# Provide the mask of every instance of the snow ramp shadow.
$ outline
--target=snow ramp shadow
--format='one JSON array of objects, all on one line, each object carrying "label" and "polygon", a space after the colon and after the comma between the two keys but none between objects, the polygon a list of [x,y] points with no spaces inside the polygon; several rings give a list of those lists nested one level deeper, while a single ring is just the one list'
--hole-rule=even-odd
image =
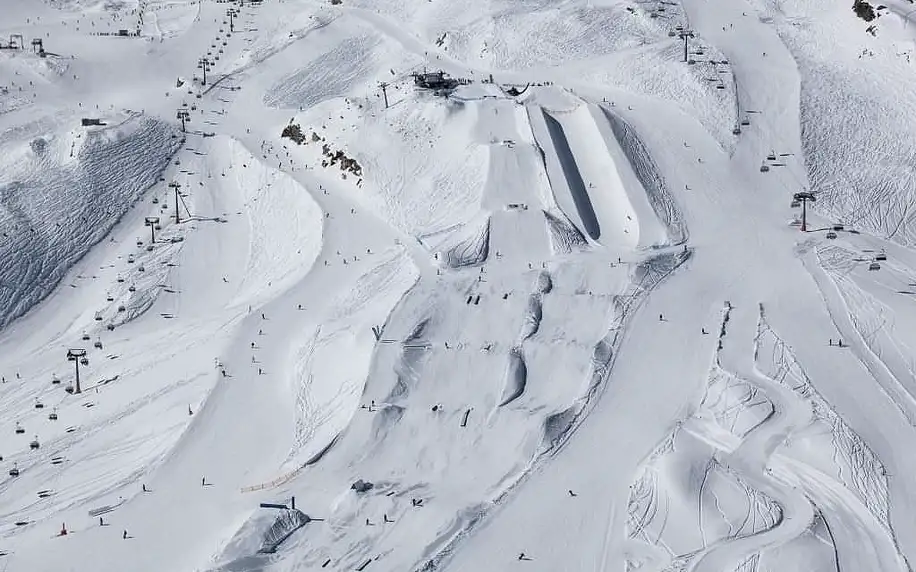
[{"label": "snow ramp shadow", "polygon": [[568,187],[570,194],[583,227],[588,236],[597,241],[600,237],[601,229],[584,181],[576,163],[568,140],[561,124],[547,112],[542,110],[547,130]]}]

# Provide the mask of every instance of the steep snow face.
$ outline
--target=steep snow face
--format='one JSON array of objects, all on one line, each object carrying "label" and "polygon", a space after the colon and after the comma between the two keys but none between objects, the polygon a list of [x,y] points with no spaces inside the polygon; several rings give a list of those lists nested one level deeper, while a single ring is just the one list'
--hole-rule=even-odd
[{"label": "steep snow face", "polygon": [[[6,138],[0,149],[0,169],[6,174],[0,185],[0,230],[4,238],[0,246],[0,326],[23,314],[54,289],[70,266],[106,235],[112,227],[158,178],[181,142],[174,128],[157,120],[141,116],[111,117],[112,127],[86,131],[78,128],[64,130],[52,120],[32,123],[14,132],[15,138]],[[79,118],[69,117],[70,122],[77,122]]]},{"label": "steep snow face", "polygon": [[820,194],[815,208],[834,220],[857,226],[901,243],[910,244],[916,239],[913,204],[916,200],[916,172],[911,161],[903,158],[916,154],[916,145],[908,134],[916,127],[916,77],[913,73],[915,26],[904,18],[909,3],[891,4],[878,11],[879,17],[872,22],[864,22],[843,2],[824,5],[794,1],[780,3],[778,9],[767,11],[797,61],[801,75],[801,128],[810,188]]}]

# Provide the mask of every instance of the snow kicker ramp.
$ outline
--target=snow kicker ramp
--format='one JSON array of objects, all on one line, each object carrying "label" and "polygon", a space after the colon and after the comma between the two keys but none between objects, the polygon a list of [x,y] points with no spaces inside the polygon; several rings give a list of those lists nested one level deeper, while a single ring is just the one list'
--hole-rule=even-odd
[{"label": "snow kicker ramp", "polygon": [[556,202],[574,224],[593,241],[629,249],[669,242],[665,230],[659,223],[636,174],[616,139],[609,123],[601,110],[591,104],[583,104],[569,111],[551,111],[538,107],[529,107],[529,115],[535,136],[544,151],[546,167]]}]

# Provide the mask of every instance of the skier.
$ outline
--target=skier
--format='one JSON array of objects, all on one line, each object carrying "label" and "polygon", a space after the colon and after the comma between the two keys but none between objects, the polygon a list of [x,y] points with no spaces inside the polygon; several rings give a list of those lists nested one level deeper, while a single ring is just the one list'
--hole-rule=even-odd
[{"label": "skier", "polygon": [[201,487],[206,486],[206,481],[205,477],[202,477],[201,482]]},{"label": "skier", "polygon": [[708,333],[705,329],[706,328],[701,328],[701,332],[704,336],[705,335]]},{"label": "skier", "polygon": [[122,539],[127,539],[128,537],[128,533],[126,529],[124,529],[122,535]]},{"label": "skier", "polygon": [[146,493],[147,492],[148,492],[147,488],[145,484],[142,484],[142,492]]},{"label": "skier", "polygon": [[100,516],[99,519],[99,524],[100,526],[104,526],[104,522],[103,517]]},{"label": "skier", "polygon": [[659,314],[659,321],[664,321],[664,319],[663,314]]},{"label": "skier", "polygon": [[570,489],[569,491],[568,489],[568,493],[570,497],[575,497],[578,495],[575,493]]}]

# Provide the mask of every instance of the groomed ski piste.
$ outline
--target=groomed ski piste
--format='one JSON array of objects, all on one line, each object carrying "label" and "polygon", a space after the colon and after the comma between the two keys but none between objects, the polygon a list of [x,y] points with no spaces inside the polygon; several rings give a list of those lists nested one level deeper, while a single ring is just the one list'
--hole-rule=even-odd
[{"label": "groomed ski piste", "polygon": [[[913,154],[916,12],[909,0],[881,4],[760,0],[592,1],[263,0],[255,3],[175,0],[3,0],[0,20],[0,572],[493,571],[908,572],[916,557],[916,354],[916,270]],[[803,231],[798,193],[813,193]]]}]

